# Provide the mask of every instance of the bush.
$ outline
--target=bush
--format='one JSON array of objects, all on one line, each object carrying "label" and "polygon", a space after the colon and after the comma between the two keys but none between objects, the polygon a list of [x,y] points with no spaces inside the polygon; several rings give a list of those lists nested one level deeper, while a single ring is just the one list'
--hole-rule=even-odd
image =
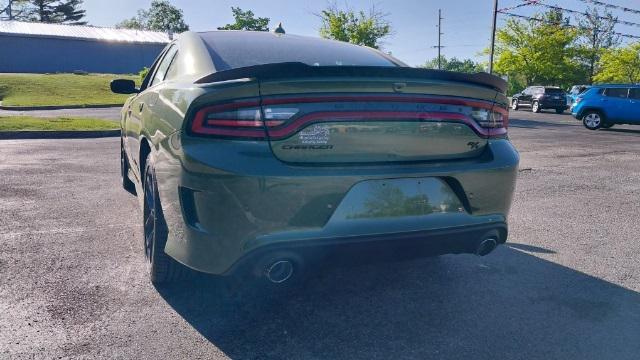
[{"label": "bush", "polygon": [[139,73],[141,84],[149,73],[149,68],[145,67],[139,72]]}]

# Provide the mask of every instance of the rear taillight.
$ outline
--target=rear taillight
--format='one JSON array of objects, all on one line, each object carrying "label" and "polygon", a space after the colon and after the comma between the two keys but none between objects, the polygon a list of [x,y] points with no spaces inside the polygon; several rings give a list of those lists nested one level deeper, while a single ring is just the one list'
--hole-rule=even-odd
[{"label": "rear taillight", "polygon": [[206,107],[197,111],[191,125],[191,133],[199,135],[206,135],[233,138],[261,140],[266,139],[266,127],[276,127],[284,123],[288,119],[297,113],[297,109],[293,108],[265,108],[264,117],[257,102],[248,102],[246,103],[236,103]]},{"label": "rear taillight", "polygon": [[505,111],[493,111],[488,109],[480,108],[474,108],[471,113],[471,117],[483,128],[489,129],[493,129],[506,128],[508,125],[508,113]]},{"label": "rear taillight", "polygon": [[[480,135],[486,137],[502,136],[507,133],[508,111],[503,108],[475,101],[469,101],[460,99],[379,97],[332,97],[322,98],[269,99],[264,101],[262,110],[258,101],[240,102],[204,107],[195,112],[189,131],[195,135],[250,140],[280,139],[288,137],[313,123],[322,122],[350,121],[355,122],[401,120],[418,121],[456,121],[465,123],[470,126]],[[423,111],[364,111],[360,110],[344,111],[329,110],[325,111],[304,111],[300,103],[345,102],[343,101],[362,102],[414,102],[419,104]]]},{"label": "rear taillight", "polygon": [[583,99],[582,97],[577,97],[575,100],[575,102],[576,104],[581,102]]}]

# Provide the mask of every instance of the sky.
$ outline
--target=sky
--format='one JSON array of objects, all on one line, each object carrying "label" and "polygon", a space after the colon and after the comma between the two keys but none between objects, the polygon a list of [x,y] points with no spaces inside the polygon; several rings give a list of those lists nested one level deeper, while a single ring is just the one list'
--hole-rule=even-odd
[{"label": "sky", "polygon": [[[487,56],[481,53],[490,44],[493,0],[337,0],[338,7],[348,7],[355,10],[367,10],[373,6],[387,14],[394,33],[383,41],[383,50],[389,51],[396,57],[413,66],[419,65],[437,56],[437,37],[438,9],[442,9],[442,33],[442,54],[448,57],[469,58],[479,61],[486,61]],[[257,16],[271,18],[270,28],[275,28],[280,21],[287,33],[312,36],[318,36],[320,22],[316,14],[331,2],[324,0],[308,1],[281,0],[170,0],[170,2],[184,11],[185,20],[193,31],[215,30],[219,26],[233,22],[231,6],[253,11]],[[84,7],[87,11],[87,20],[91,25],[102,26],[112,26],[121,20],[134,16],[138,8],[148,8],[152,0],[84,0]],[[587,5],[579,0],[544,0],[546,4],[555,5],[574,10],[584,11]],[[636,9],[640,9],[640,0],[600,0],[608,3]],[[620,20],[640,23],[640,15],[613,10]],[[545,9],[539,6],[528,6],[514,10],[515,13],[530,16]],[[640,36],[640,28],[618,24],[616,31]],[[499,8],[504,8],[519,4],[523,0],[499,0]],[[498,19],[498,26],[504,23],[506,16],[500,15]]]}]

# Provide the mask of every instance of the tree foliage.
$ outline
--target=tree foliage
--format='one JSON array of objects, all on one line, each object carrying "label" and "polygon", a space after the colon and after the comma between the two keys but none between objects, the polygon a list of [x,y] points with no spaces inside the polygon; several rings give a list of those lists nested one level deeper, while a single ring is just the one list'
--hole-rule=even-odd
[{"label": "tree foliage", "polygon": [[323,10],[317,15],[321,20],[320,36],[327,38],[375,48],[379,48],[381,45],[380,41],[387,36],[391,34],[392,29],[390,24],[387,19],[387,14],[380,12],[373,7],[368,12],[362,11],[356,12],[350,9],[340,9],[334,4]]},{"label": "tree foliage", "polygon": [[17,20],[50,23],[60,23],[84,25],[86,22],[81,20],[85,17],[86,13],[82,8],[83,0],[7,0],[4,6],[0,7],[0,12],[4,13],[3,17],[12,20]]},{"label": "tree foliage", "polygon": [[267,31],[269,30],[268,26],[270,19],[266,17],[258,17],[256,18],[254,13],[250,10],[244,11],[238,7],[231,7],[231,8],[235,22],[231,24],[227,24],[221,27],[218,27],[218,30],[234,30],[257,31]]},{"label": "tree foliage", "polygon": [[599,73],[594,78],[595,82],[635,83],[640,83],[640,42],[621,48],[611,49],[604,52],[600,60],[599,65],[601,69]]},{"label": "tree foliage", "polygon": [[596,8],[587,8],[585,15],[581,16],[578,23],[580,31],[578,42],[580,52],[579,57],[588,70],[589,82],[590,84],[598,70],[598,64],[603,53],[612,48],[620,44],[620,36],[617,35],[614,30],[617,19],[607,9],[602,13]]},{"label": "tree foliage", "polygon": [[166,0],[153,0],[148,10],[140,9],[135,17],[127,19],[115,25],[118,28],[123,28],[145,30],[159,31],[179,33],[189,30],[189,26],[184,22],[184,18],[182,10],[172,5]]},{"label": "tree foliage", "polygon": [[[440,56],[441,68],[443,70],[459,72],[468,73],[475,73],[485,71],[484,66],[470,59],[465,59],[461,60],[455,57],[448,59],[444,56]],[[427,61],[422,67],[430,69],[438,69],[438,59],[437,57]]]},{"label": "tree foliage", "polygon": [[494,66],[495,72],[523,82],[522,87],[536,84],[555,85],[566,87],[585,78],[585,68],[576,60],[579,50],[576,44],[579,33],[577,29],[566,26],[568,22],[559,11],[551,11],[535,17],[545,19],[541,22],[533,20],[523,21],[509,19],[504,27],[498,30],[496,34],[496,60]]}]

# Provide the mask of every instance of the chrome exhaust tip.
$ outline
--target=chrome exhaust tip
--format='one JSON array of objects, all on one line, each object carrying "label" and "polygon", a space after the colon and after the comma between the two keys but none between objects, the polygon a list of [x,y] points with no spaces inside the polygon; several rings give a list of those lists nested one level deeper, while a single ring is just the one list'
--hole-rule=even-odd
[{"label": "chrome exhaust tip", "polygon": [[492,252],[497,246],[497,239],[493,237],[489,237],[481,241],[478,245],[476,249],[476,255],[481,256],[485,256]]},{"label": "chrome exhaust tip", "polygon": [[283,283],[291,278],[293,274],[294,270],[294,266],[292,262],[288,260],[277,260],[268,266],[265,271],[265,275],[268,280],[273,283],[278,284]]}]

